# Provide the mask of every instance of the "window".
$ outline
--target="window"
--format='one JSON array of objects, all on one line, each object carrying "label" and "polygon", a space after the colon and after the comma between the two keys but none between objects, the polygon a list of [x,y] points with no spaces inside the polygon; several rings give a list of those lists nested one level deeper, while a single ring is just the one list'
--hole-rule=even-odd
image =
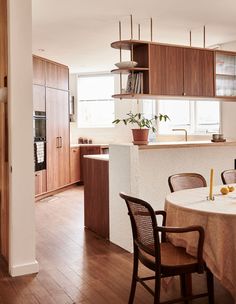
[{"label": "window", "polygon": [[114,102],[111,97],[114,93],[114,76],[107,74],[102,74],[98,75],[78,76],[78,106],[77,111],[78,123],[78,127],[82,128],[113,127],[112,122],[114,119]]},{"label": "window", "polygon": [[200,135],[210,133],[218,133],[220,128],[220,103],[216,101],[190,100],[166,100],[150,101],[146,100],[148,101],[143,101],[143,112],[148,116],[154,115],[155,113],[159,113],[166,114],[170,117],[170,121],[164,122],[160,122],[158,125],[158,134],[173,134],[172,128],[183,128],[187,130],[189,134],[198,134]]}]

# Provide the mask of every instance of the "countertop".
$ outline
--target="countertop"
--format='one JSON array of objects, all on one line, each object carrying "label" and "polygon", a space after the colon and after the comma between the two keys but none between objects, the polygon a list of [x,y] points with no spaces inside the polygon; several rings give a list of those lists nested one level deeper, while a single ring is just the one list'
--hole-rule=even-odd
[{"label": "countertop", "polygon": [[86,146],[100,146],[102,148],[108,148],[109,146],[109,144],[102,144],[96,143],[98,144],[94,143],[92,144],[71,144],[70,147],[73,148],[81,147]]},{"label": "countertop", "polygon": [[96,160],[109,161],[109,154],[99,154],[97,155],[84,155],[84,158],[94,159]]},{"label": "countertop", "polygon": [[167,142],[160,142],[150,143],[147,145],[141,145],[139,146],[139,150],[154,149],[174,148],[183,148],[202,147],[213,147],[232,146],[236,146],[236,140],[231,140],[224,142],[199,141],[190,141],[184,142],[186,141]]}]

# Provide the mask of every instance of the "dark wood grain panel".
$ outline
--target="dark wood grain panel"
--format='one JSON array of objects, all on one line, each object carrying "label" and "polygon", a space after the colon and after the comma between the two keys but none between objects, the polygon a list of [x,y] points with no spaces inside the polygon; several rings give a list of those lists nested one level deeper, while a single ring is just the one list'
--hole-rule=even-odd
[{"label": "dark wood grain panel", "polygon": [[84,213],[85,227],[89,228],[100,236],[107,239],[109,238],[109,175],[109,162],[107,161],[84,158],[84,202],[85,206]]},{"label": "dark wood grain panel", "polygon": [[183,49],[181,48],[168,46],[156,45],[150,44],[150,90],[151,88],[150,94],[159,95],[166,95],[183,96]]},{"label": "dark wood grain panel", "polygon": [[80,149],[80,161],[81,165],[80,176],[80,180],[83,181],[84,179],[84,155],[88,155],[101,154],[101,148],[98,144],[98,146],[96,146],[92,145],[94,146],[81,146]]},{"label": "dark wood grain panel", "polygon": [[201,94],[203,97],[206,96],[212,97],[215,95],[214,92],[214,53],[215,52],[211,51],[204,50],[199,52],[201,52],[201,61],[200,59],[201,65],[202,76],[201,79]]},{"label": "dark wood grain panel", "polygon": [[200,50],[196,49],[184,49],[184,91],[185,95],[190,96],[202,96],[200,97],[214,96],[214,55],[213,51]]}]

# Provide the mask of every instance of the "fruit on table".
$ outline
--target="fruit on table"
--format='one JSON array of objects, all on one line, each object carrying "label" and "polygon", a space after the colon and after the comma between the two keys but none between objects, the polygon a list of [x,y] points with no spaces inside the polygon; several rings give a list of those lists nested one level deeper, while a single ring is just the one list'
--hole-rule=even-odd
[{"label": "fruit on table", "polygon": [[221,190],[220,190],[223,195],[227,195],[229,192],[229,188],[227,187],[222,187]]},{"label": "fruit on table", "polygon": [[233,192],[235,190],[234,186],[228,186],[228,188],[229,192]]}]

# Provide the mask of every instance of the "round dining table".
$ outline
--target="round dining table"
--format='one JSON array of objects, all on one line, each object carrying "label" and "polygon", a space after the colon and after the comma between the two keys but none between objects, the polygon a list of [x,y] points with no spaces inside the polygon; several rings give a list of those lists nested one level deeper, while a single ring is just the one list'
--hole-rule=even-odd
[{"label": "round dining table", "polygon": [[[220,191],[222,186],[217,186],[213,188],[214,200],[208,200],[209,188],[201,188],[191,189],[174,192],[167,196],[165,202],[165,209],[167,213],[167,219],[166,226],[182,227],[194,225],[199,225],[203,227],[205,232],[205,238],[203,250],[203,257],[208,267],[221,283],[232,295],[236,304],[236,190],[226,195],[222,195]],[[173,244],[177,246],[185,247],[187,252],[196,257],[198,235],[195,231],[191,233],[177,234],[169,234],[168,237]]]}]

